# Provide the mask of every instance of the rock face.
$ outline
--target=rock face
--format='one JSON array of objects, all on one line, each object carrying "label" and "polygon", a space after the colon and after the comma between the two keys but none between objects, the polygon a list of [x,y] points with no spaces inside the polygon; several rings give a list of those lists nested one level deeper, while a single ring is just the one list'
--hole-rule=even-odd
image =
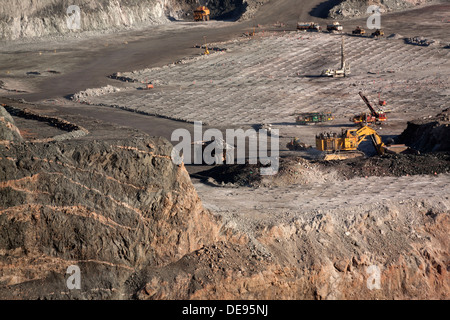
[{"label": "rock face", "polygon": [[381,13],[408,9],[412,8],[416,6],[428,4],[434,1],[432,0],[376,0],[372,1],[366,0],[345,0],[336,2],[340,2],[334,6],[329,12],[328,18],[339,19],[345,19],[363,16],[368,16],[371,14],[366,12],[369,5],[376,5],[380,7]]},{"label": "rock face", "polygon": [[[163,139],[144,140],[39,144],[12,144],[0,147],[0,298],[57,298],[78,296],[82,298],[117,297],[127,276],[145,266],[162,266],[178,260],[185,255],[219,239],[219,225],[209,212],[204,210],[185,169],[174,165],[170,157],[171,145]],[[69,265],[78,265],[83,275],[83,290],[68,291],[64,281],[65,271]]]},{"label": "rock face", "polygon": [[[448,239],[449,223],[448,212],[441,202],[428,211],[423,205],[409,201],[397,206],[390,206],[379,204],[348,210],[351,214],[342,210],[337,217],[332,213],[319,214],[313,221],[295,221],[260,228],[254,239],[268,251],[264,253],[251,250],[251,246],[227,242],[219,242],[187,255],[178,261],[163,268],[148,269],[135,278],[138,299],[448,299],[450,287],[448,276]],[[406,221],[416,219],[412,224]],[[407,211],[415,213],[408,216]],[[404,230],[409,223],[410,229]]]},{"label": "rock face", "polygon": [[[127,1],[128,5],[124,5],[126,1],[114,0],[116,1],[102,1],[80,0],[76,1],[60,0],[52,0],[36,1],[28,0],[24,1],[20,0],[14,0],[3,6],[0,10],[0,32],[1,38],[8,40],[30,37],[38,37],[47,35],[66,34],[73,32],[99,30],[103,30],[111,28],[121,28],[141,23],[146,24],[157,24],[167,22],[169,13],[168,1],[149,0],[139,1]],[[80,29],[69,30],[67,22],[68,14],[66,13],[70,5],[75,5],[80,8],[79,21]]]},{"label": "rock face", "polygon": [[[76,33],[87,31],[121,29],[138,26],[143,26],[166,23],[172,20],[184,19],[191,20],[193,9],[200,4],[195,0],[103,0],[99,1],[87,0],[43,0],[39,1],[27,0],[13,0],[2,4],[0,11],[0,39],[9,40],[23,38]],[[215,0],[207,2],[213,18],[237,18],[246,11],[248,1],[252,5],[257,5],[255,0],[244,1],[240,0]],[[68,29],[67,20],[69,16],[67,12],[70,5],[75,5],[80,8],[79,23],[81,29]]]},{"label": "rock face", "polygon": [[440,42],[435,40],[425,38],[420,36],[415,36],[417,37],[406,38],[404,39],[405,43],[414,45],[423,46],[435,46],[440,44]]}]

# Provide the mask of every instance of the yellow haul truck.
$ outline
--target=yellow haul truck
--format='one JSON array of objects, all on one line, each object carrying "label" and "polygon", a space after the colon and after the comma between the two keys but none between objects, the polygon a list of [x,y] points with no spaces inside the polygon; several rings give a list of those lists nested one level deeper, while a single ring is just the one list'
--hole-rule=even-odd
[{"label": "yellow haul truck", "polygon": [[210,19],[210,10],[205,6],[198,6],[194,11],[194,20],[197,21],[209,21]]}]

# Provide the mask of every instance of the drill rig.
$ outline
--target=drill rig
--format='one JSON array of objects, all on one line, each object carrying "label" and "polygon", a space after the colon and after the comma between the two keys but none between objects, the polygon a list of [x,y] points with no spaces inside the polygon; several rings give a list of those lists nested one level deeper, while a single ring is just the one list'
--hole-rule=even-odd
[{"label": "drill rig", "polygon": [[362,93],[363,92],[359,92],[359,94],[362,99],[370,110],[370,114],[368,113],[363,113],[356,115],[351,118],[350,117],[350,121],[355,123],[356,124],[366,125],[375,123],[376,124],[380,124],[387,121],[387,117],[385,112],[381,110],[377,111],[374,109],[368,100]]},{"label": "drill rig", "polygon": [[327,69],[322,71],[321,76],[328,77],[336,77],[334,78],[341,77],[345,77],[350,74],[350,64],[346,63],[344,47],[344,39],[342,36],[341,45],[341,65],[340,69]]}]

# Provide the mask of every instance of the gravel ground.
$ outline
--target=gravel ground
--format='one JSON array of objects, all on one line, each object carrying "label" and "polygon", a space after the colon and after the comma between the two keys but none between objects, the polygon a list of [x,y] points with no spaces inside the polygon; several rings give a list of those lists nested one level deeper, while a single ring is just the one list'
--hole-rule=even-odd
[{"label": "gravel ground", "polygon": [[243,39],[221,44],[227,51],[216,52],[208,56],[201,56],[163,67],[142,70],[121,74],[140,82],[151,82],[155,84],[155,90],[144,91],[134,88],[100,96],[85,94],[78,100],[92,105],[102,104],[185,121],[202,121],[210,125],[234,126],[244,124],[293,122],[292,114],[296,112],[331,111],[337,116],[345,117],[368,109],[357,94],[360,90],[375,98],[378,92],[389,102],[390,119],[410,120],[422,115],[435,114],[448,104],[450,71],[449,62],[450,52],[439,47],[408,46],[400,40],[378,40],[356,37],[345,37],[347,59],[351,66],[351,76],[340,80],[317,77],[323,69],[339,66],[340,37],[328,34],[308,34],[292,32],[281,35],[275,34],[262,34],[253,39]]}]

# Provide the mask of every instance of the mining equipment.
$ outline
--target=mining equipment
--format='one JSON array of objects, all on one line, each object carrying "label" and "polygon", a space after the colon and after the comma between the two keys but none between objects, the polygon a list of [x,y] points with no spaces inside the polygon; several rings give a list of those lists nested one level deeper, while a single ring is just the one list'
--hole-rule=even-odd
[{"label": "mining equipment", "polygon": [[359,26],[357,26],[355,30],[352,31],[352,34],[357,35],[363,35],[365,34],[365,30],[363,29]]},{"label": "mining equipment", "polygon": [[290,150],[293,151],[305,150],[309,147],[304,143],[300,142],[300,141],[298,138],[294,137],[291,141],[287,143],[286,147]]},{"label": "mining equipment", "polygon": [[210,53],[208,49],[207,43],[206,40],[206,36],[202,37],[204,38],[205,45],[203,46],[205,46],[205,50],[203,54],[205,55],[209,55]]},{"label": "mining equipment", "polygon": [[326,122],[334,120],[332,113],[316,112],[312,112],[310,113],[303,113],[297,114],[296,119],[295,119],[297,124],[304,125],[309,124],[313,124]]},{"label": "mining equipment", "polygon": [[[368,100],[362,93],[363,92],[359,92],[359,94],[362,99],[370,110],[370,113],[363,113],[356,115],[351,118],[350,117],[350,121],[355,123],[356,124],[366,125],[369,124],[380,124],[387,121],[387,116],[385,112],[381,110],[377,111],[374,109]],[[382,106],[386,104],[385,101],[381,101],[379,98],[379,104]]]},{"label": "mining equipment", "polygon": [[331,23],[333,24],[328,24],[327,27],[327,31],[331,32],[334,31],[343,31],[343,27],[340,23],[335,21],[335,22]]},{"label": "mining equipment", "polygon": [[384,36],[384,31],[380,29],[378,29],[374,32],[373,32],[371,36],[373,37],[377,37]]},{"label": "mining equipment", "polygon": [[320,32],[321,30],[321,29],[320,25],[314,22],[298,22],[297,25],[297,30],[304,31],[311,31]]},{"label": "mining equipment", "polygon": [[321,76],[328,77],[345,77],[350,74],[350,65],[346,63],[345,57],[344,44],[344,39],[342,36],[341,45],[341,64],[340,69],[327,69],[322,71]]},{"label": "mining equipment", "polygon": [[342,130],[341,134],[335,133],[321,133],[316,136],[316,147],[318,150],[323,152],[323,159],[327,161],[332,160],[341,160],[354,158],[364,156],[364,153],[358,150],[357,149],[360,143],[368,137],[370,137],[375,148],[378,154],[382,155],[385,153],[400,153],[411,152],[411,149],[403,144],[390,145],[386,145],[383,143],[381,138],[374,129],[368,126],[364,126],[357,129],[352,129]]},{"label": "mining equipment", "polygon": [[205,6],[198,6],[194,11],[194,21],[209,21],[210,19],[210,10]]}]

